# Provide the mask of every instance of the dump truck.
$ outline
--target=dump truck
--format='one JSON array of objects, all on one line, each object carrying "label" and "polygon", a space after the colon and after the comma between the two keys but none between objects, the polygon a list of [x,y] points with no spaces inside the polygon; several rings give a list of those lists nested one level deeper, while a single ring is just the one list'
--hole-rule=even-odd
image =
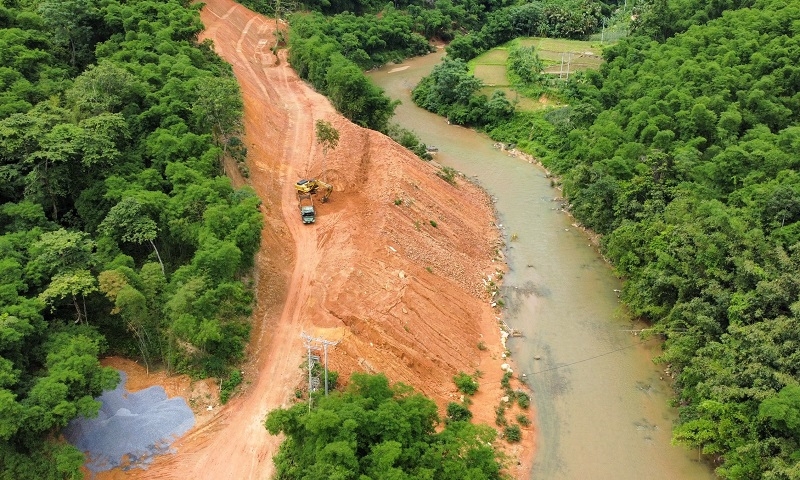
[{"label": "dump truck", "polygon": [[313,203],[312,194],[302,194],[298,193],[298,204],[302,221],[305,224],[310,224],[315,222],[316,212]]}]

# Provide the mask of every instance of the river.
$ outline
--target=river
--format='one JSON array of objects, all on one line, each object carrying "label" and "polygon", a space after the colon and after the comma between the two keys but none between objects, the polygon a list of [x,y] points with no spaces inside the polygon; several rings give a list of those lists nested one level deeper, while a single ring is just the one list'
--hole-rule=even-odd
[{"label": "river", "polygon": [[521,331],[525,337],[510,339],[508,345],[520,373],[524,373],[533,392],[537,451],[531,478],[539,480],[561,479],[620,480],[702,480],[715,478],[709,467],[697,461],[697,453],[671,445],[671,428],[677,412],[668,406],[671,392],[663,366],[651,362],[661,349],[657,341],[644,342],[631,331],[637,328],[626,316],[615,295],[621,284],[585,236],[559,208],[559,191],[552,187],[542,168],[498,150],[489,138],[472,130],[448,124],[444,119],[414,106],[409,91],[444,55],[440,52],[370,72],[369,77],[393,98],[402,100],[392,121],[415,132],[422,141],[439,149],[435,160],[474,179],[495,198],[499,219],[506,235],[509,270],[502,290],[507,306],[505,317],[509,325]]}]

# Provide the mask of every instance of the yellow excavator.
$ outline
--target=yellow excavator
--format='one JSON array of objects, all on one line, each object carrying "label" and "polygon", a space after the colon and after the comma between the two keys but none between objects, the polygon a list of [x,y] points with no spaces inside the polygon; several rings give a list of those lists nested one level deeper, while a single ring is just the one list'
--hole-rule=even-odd
[{"label": "yellow excavator", "polygon": [[323,203],[327,202],[333,190],[333,186],[317,179],[302,179],[296,182],[295,186],[298,196],[305,195],[315,195],[321,191],[323,195],[319,200]]},{"label": "yellow excavator", "polygon": [[295,185],[298,201],[298,205],[303,223],[308,224],[315,223],[316,215],[316,211],[313,202],[313,195],[322,192],[322,196],[319,200],[323,203],[327,202],[333,190],[333,186],[317,179],[300,179]]}]

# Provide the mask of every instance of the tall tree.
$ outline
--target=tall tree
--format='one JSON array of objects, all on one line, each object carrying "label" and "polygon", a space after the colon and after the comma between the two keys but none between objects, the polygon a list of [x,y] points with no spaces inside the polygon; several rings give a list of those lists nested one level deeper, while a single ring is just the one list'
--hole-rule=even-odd
[{"label": "tall tree", "polygon": [[[97,291],[97,282],[94,276],[87,270],[73,270],[56,274],[51,280],[49,286],[38,296],[43,302],[52,306],[56,300],[60,300],[71,296],[73,305],[76,311],[76,323],[82,322],[85,323],[87,315],[85,296],[91,293]],[[83,302],[77,301],[79,294]]]},{"label": "tall tree", "polygon": [[99,227],[99,230],[105,234],[123,241],[140,244],[146,242],[150,243],[157,257],[163,273],[165,273],[165,267],[154,241],[158,234],[158,226],[143,210],[142,204],[135,197],[125,197],[111,209]]},{"label": "tall tree", "polygon": [[197,99],[193,107],[193,111],[199,122],[212,125],[212,131],[218,144],[223,147],[223,154],[227,153],[228,144],[232,136],[236,135],[241,133],[242,125],[241,120],[243,108],[243,104],[238,84],[234,78],[228,77],[206,77],[197,82]]},{"label": "tall tree", "polygon": [[326,172],[325,165],[328,151],[336,148],[339,140],[339,132],[330,122],[323,120],[317,120],[315,123],[315,131],[317,143],[321,145],[323,150],[322,175],[323,182],[326,180]]}]

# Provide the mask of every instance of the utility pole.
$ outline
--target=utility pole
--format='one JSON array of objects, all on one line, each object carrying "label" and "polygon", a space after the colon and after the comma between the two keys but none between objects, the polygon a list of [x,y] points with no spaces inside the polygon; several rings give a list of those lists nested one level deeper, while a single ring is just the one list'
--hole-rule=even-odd
[{"label": "utility pole", "polygon": [[569,80],[570,66],[572,56],[572,52],[569,52],[568,55],[567,65],[566,80]]},{"label": "utility pole", "polygon": [[[301,332],[301,337],[303,338],[307,351],[308,360],[309,394],[317,388],[319,383],[318,380],[315,382],[312,374],[312,370],[314,366],[314,362],[319,360],[318,356],[313,355],[312,350],[318,350],[321,345],[324,357],[324,368],[325,396],[329,393],[328,376],[328,347],[337,345],[340,341],[333,341],[317,337],[312,337],[304,332]],[[311,398],[309,395],[309,409],[310,409]]]},{"label": "utility pole", "polygon": [[604,34],[606,26],[606,19],[604,16],[603,20],[601,36],[601,45],[604,41]]}]

